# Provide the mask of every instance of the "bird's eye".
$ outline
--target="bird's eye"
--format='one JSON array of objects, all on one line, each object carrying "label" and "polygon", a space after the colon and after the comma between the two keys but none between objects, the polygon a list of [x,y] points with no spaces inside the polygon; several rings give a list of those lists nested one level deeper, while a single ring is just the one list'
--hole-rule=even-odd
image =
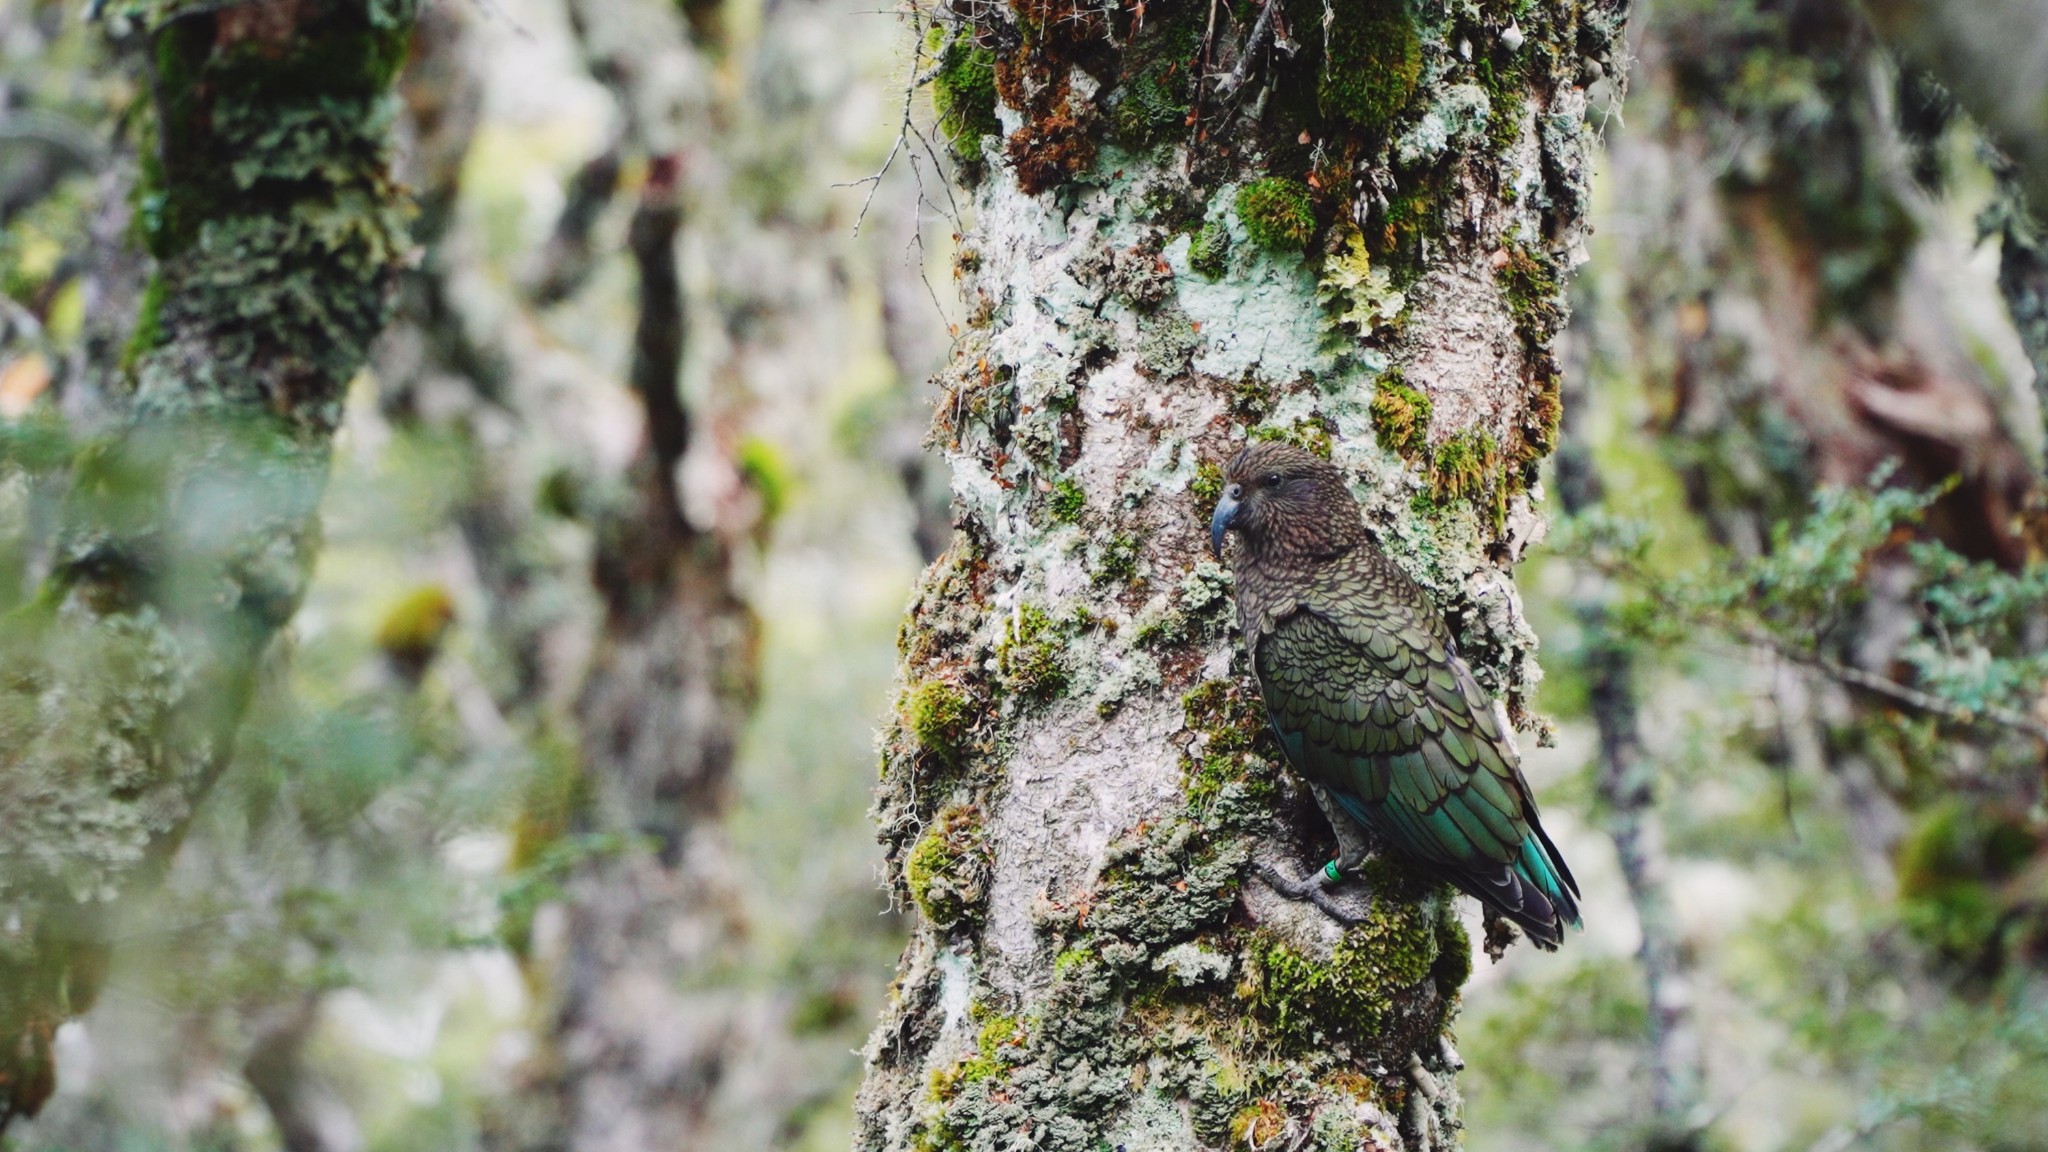
[{"label": "bird's eye", "polygon": [[1277,487],[1282,483],[1283,477],[1278,473],[1269,473],[1263,479],[1264,485],[1268,487]]}]

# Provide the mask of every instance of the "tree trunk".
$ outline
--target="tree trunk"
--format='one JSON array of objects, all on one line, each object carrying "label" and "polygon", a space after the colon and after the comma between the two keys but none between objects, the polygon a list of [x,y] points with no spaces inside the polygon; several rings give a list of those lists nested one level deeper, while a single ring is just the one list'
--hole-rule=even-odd
[{"label": "tree trunk", "polygon": [[49,1041],[58,1023],[89,1008],[105,965],[105,907],[160,871],[227,756],[266,650],[301,598],[318,539],[315,515],[343,391],[386,317],[391,280],[407,248],[396,189],[387,176],[389,84],[404,56],[412,5],[264,1],[221,7],[148,6],[156,118],[153,162],[146,167],[141,234],[159,262],[123,366],[132,385],[121,430],[79,459],[54,571],[33,608],[9,621],[8,757],[0,782],[8,833],[0,839],[0,895],[8,928],[0,946],[0,1122],[36,1111],[53,1086]]},{"label": "tree trunk", "polygon": [[[1995,294],[1964,274],[1966,255],[1932,204],[1939,173],[1915,173],[1903,102],[1860,15],[1828,0],[1779,0],[1739,16],[1714,8],[1682,10],[1645,26],[1631,127],[1612,148],[1618,186],[1627,187],[1643,223],[1616,244],[1635,336],[1635,358],[1653,388],[1664,448],[1685,485],[1689,502],[1723,544],[1752,557],[1768,550],[1771,524],[1803,518],[1818,485],[1863,486],[1890,460],[1892,482],[1924,488],[1955,481],[1928,513],[1926,529],[1959,554],[2016,568],[2026,559],[2036,473],[2021,445],[2038,417],[2025,393],[2026,357]],[[1863,869],[1880,891],[1891,884],[1892,853],[1904,825],[1893,797],[1913,772],[1908,751],[1862,720],[1848,689],[1787,669],[1778,697],[1783,763],[1825,769],[1851,814]],[[1896,550],[1879,557],[1861,582],[1869,594],[1856,628],[1836,641],[1839,662],[1875,674],[1891,668],[1917,606],[1901,601],[1909,560]],[[1742,61],[1779,61],[1802,80],[1766,90],[1753,85]],[[1944,747],[1969,772],[1983,751],[1959,740]]]},{"label": "tree trunk", "polygon": [[1250,436],[1289,438],[1330,454],[1352,477],[1380,543],[1430,591],[1479,675],[1525,729],[1536,647],[1511,580],[1512,566],[1542,529],[1534,469],[1553,446],[1560,406],[1552,341],[1563,318],[1562,279],[1579,257],[1591,159],[1587,85],[1616,74],[1622,5],[1433,6],[1421,14],[1394,0],[1287,9],[1183,4],[1112,11],[1041,3],[944,11],[928,37],[941,128],[982,176],[956,265],[973,318],[948,367],[933,436],[951,462],[958,536],[922,579],[901,637],[903,694],[886,742],[877,810],[893,891],[921,913],[891,1001],[868,1047],[859,1146],[866,1149],[1442,1146],[1456,1141],[1459,1107],[1448,1028],[1472,954],[1452,899],[1384,857],[1368,870],[1371,912],[1348,930],[1245,879],[1255,862],[1294,876],[1329,856],[1330,832],[1271,745],[1230,624],[1226,573],[1205,556],[1219,465]]},{"label": "tree trunk", "polygon": [[[1588,568],[1577,573],[1567,599],[1582,631],[1579,654],[1599,743],[1596,778],[1606,829],[1612,840],[1642,938],[1636,954],[1644,976],[1651,1055],[1649,1109],[1642,1141],[1645,1147],[1673,1152],[1700,1147],[1706,1133],[1700,1128],[1704,1065],[1698,1026],[1693,1015],[1695,979],[1684,954],[1668,880],[1670,861],[1659,805],[1663,771],[1643,741],[1639,660],[1635,647],[1612,618],[1614,590],[1606,577]],[[1607,494],[1585,424],[1590,391],[1582,381],[1587,365],[1567,355],[1566,412],[1555,474],[1561,510],[1570,518],[1599,513]],[[1586,342],[1578,324],[1567,336],[1574,350]]]},{"label": "tree trunk", "polygon": [[[702,138],[700,93],[671,86],[678,76],[700,81],[704,64],[677,11],[656,3],[581,3],[570,10],[596,73],[614,87],[624,122],[619,149],[644,157],[649,168],[626,240],[640,283],[629,379],[646,412],[642,444],[627,477],[631,498],[600,514],[593,577],[606,608],[604,629],[575,713],[581,732],[581,766],[561,847],[576,847],[583,857],[569,872],[555,941],[534,940],[544,998],[543,1049],[519,1098],[509,1101],[492,1142],[499,1147],[592,1150],[713,1147],[718,1097],[730,1066],[744,1058],[753,1015],[725,977],[737,967],[746,927],[723,830],[733,763],[756,692],[759,623],[739,593],[737,565],[753,524],[721,515],[704,522],[684,490],[685,454],[710,453],[735,474],[717,430],[682,396],[686,340],[692,334],[679,259],[686,193],[685,170]],[[551,246],[537,292],[547,299],[575,290],[591,257],[585,252],[609,179],[587,178],[583,194]],[[584,172],[618,168],[610,151]]]},{"label": "tree trunk", "polygon": [[2048,3],[2041,0],[1977,0],[1960,4],[1929,0],[1868,0],[1861,8],[1908,62],[1931,72],[1949,87],[1996,141],[2017,160],[2021,180],[2034,203],[2048,203]]}]

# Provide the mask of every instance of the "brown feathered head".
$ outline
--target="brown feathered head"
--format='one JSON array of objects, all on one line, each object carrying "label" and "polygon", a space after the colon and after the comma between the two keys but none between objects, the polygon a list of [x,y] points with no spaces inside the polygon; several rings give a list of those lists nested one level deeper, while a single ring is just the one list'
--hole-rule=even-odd
[{"label": "brown feathered head", "polygon": [[1365,540],[1362,516],[1337,466],[1305,450],[1279,441],[1259,441],[1241,450],[1225,468],[1225,487],[1211,518],[1212,551],[1220,561],[1227,532],[1237,531],[1252,557],[1316,559],[1338,554]]}]

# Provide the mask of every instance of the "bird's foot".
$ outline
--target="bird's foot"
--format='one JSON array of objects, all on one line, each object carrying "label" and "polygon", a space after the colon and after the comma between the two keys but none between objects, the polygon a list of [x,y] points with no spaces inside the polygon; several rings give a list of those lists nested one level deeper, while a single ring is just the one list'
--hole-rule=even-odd
[{"label": "bird's foot", "polygon": [[1290,900],[1309,902],[1334,920],[1347,926],[1363,923],[1367,914],[1348,909],[1332,898],[1328,890],[1330,885],[1342,882],[1348,876],[1338,860],[1332,862],[1298,880],[1289,880],[1273,867],[1261,863],[1255,871],[1256,877],[1278,894]]}]

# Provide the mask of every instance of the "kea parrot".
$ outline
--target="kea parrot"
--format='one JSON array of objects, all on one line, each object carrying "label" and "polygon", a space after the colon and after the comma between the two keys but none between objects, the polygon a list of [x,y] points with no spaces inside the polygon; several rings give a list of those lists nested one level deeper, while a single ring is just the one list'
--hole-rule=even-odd
[{"label": "kea parrot", "polygon": [[1298,447],[1269,441],[1253,443],[1231,459],[1211,522],[1211,546],[1220,561],[1228,533],[1239,537],[1232,558],[1238,619],[1271,727],[1290,765],[1308,781],[1339,839],[1339,858],[1299,883],[1267,871],[1261,878],[1289,898],[1310,900],[1334,916],[1350,919],[1323,889],[1355,870],[1369,851],[1361,827],[1521,928],[1540,948],[1555,949],[1567,925],[1580,926],[1576,881],[1546,832],[1494,704],[1479,686],[1426,593],[1370,540],[1362,513],[1336,466]]}]

